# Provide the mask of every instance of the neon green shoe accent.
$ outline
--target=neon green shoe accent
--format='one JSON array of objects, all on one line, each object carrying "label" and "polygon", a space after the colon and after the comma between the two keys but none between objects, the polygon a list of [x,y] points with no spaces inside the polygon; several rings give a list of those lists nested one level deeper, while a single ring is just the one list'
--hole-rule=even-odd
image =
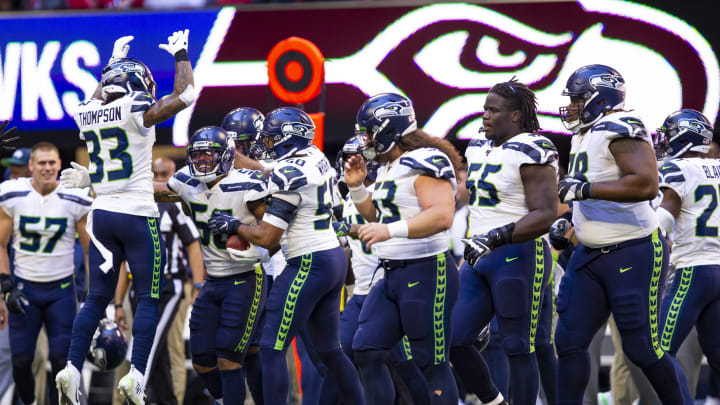
[{"label": "neon green shoe accent", "polygon": [[679,282],[679,286],[674,295],[667,315],[666,316],[665,323],[661,338],[661,346],[664,351],[669,351],[672,344],[673,337],[678,318],[685,298],[689,292],[694,273],[694,267],[685,267],[676,271],[679,272],[682,270],[681,278]]},{"label": "neon green shoe accent", "polygon": [[659,298],[658,300],[659,284],[663,267],[663,257],[664,253],[662,243],[659,238],[658,230],[655,230],[652,235],[652,242],[654,253],[653,269],[649,289],[649,315],[651,339],[653,349],[658,359],[662,357],[664,353],[660,346],[658,339],[658,314]]},{"label": "neon green shoe accent", "polygon": [[[233,351],[237,352],[241,352],[245,350],[250,339],[253,333],[258,313],[260,301],[262,297],[263,283],[263,272],[260,265],[256,265],[255,270],[255,286],[253,298],[251,306],[243,335]],[[238,281],[235,281],[235,285],[237,285]]]},{"label": "neon green shoe accent", "polygon": [[411,348],[406,334],[402,339],[402,343],[404,351],[405,359],[408,360],[412,360],[413,358]]},{"label": "neon green shoe accent", "polygon": [[544,246],[543,241],[540,237],[535,240],[535,269],[533,281],[532,296],[530,319],[529,344],[530,353],[535,352],[535,341],[537,330],[539,316],[543,285],[544,269],[545,265],[544,256]]},{"label": "neon green shoe accent", "polygon": [[446,362],[446,337],[444,321],[444,317],[446,294],[447,279],[446,274],[446,257],[444,253],[437,254],[436,283],[434,301],[433,319],[434,325],[433,331],[434,337],[434,364],[440,364]]},{"label": "neon green shoe accent", "polygon": [[153,268],[151,290],[151,298],[160,298],[160,290],[162,271],[162,255],[160,239],[158,231],[156,218],[147,218],[149,228],[153,244]]},{"label": "neon green shoe accent", "polygon": [[312,264],[312,253],[302,256],[300,266],[287,294],[283,311],[283,315],[274,346],[274,350],[284,350],[287,338],[294,316],[294,310],[300,292],[309,274]]}]

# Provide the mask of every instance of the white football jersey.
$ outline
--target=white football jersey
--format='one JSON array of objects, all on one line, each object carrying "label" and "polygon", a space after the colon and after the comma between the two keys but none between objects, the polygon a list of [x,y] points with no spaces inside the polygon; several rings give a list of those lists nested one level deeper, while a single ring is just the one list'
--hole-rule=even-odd
[{"label": "white football jersey", "polygon": [[280,242],[286,260],[312,252],[327,250],[337,247],[339,243],[332,226],[332,213],[334,190],[334,171],[325,155],[313,145],[296,153],[296,157],[288,158],[277,161],[271,172],[268,186],[271,194],[289,194],[294,197],[299,196],[299,203],[293,213],[283,212],[274,212],[269,204],[262,221],[286,230]]},{"label": "white football jersey", "polygon": [[80,130],[80,137],[86,141],[90,160],[89,169],[92,187],[97,196],[92,208],[134,215],[158,217],[159,213],[154,200],[151,165],[152,147],[155,142],[155,127],[145,128],[143,124],[143,115],[155,101],[148,92],[133,92],[105,105],[103,100],[92,99],[80,105],[75,114],[74,119]]},{"label": "white football jersey", "polygon": [[493,146],[493,142],[485,138],[483,134],[477,134],[469,143],[465,153],[467,159],[468,171],[466,185],[470,195],[468,206],[468,235],[483,234],[490,230],[519,220],[528,213],[525,193],[519,169],[525,165],[550,165],[557,173],[558,167],[558,153],[553,143],[543,136],[530,133],[520,133],[498,146]]},{"label": "white football jersey", "polygon": [[720,227],[720,214],[716,213],[720,187],[720,160],[716,159],[690,158],[686,159],[674,159],[662,165],[660,169],[661,180],[660,187],[674,190],[682,200],[682,204],[680,214],[676,220],[673,231],[669,237],[673,242],[670,258],[670,263],[677,268],[705,265],[715,265],[720,264],[720,240],[718,231]]},{"label": "white football jersey", "polygon": [[168,187],[184,200],[185,204],[190,208],[191,216],[201,234],[200,240],[203,254],[203,258],[208,274],[214,277],[222,277],[252,271],[261,258],[237,260],[232,259],[225,246],[227,235],[218,237],[212,233],[207,225],[214,212],[223,212],[237,218],[244,224],[252,225],[257,224],[256,218],[247,207],[247,203],[264,199],[268,193],[267,185],[262,172],[245,169],[231,170],[229,174],[210,188],[204,183],[190,176],[189,168],[186,166],[177,172],[167,183]]},{"label": "white football jersey", "polygon": [[29,178],[20,178],[3,182],[0,186],[0,206],[13,221],[13,236],[12,245],[15,251],[14,264],[14,272],[18,277],[35,282],[49,282],[62,279],[74,274],[74,248],[77,222],[90,211],[92,200],[87,189],[65,189],[60,185],[50,194],[43,196],[34,189]]},{"label": "white football jersey", "polygon": [[[367,295],[374,284],[383,277],[384,273],[383,269],[379,265],[378,257],[373,254],[372,249],[368,249],[359,239],[348,237],[346,239],[351,251],[351,263],[353,272],[355,279],[355,285],[354,294],[361,295]],[[366,224],[365,220],[360,214],[350,196],[348,195],[344,201],[342,215],[345,222],[349,224]],[[370,186],[367,191],[372,192],[372,186]]]},{"label": "white football jersey", "polygon": [[[583,245],[593,248],[601,247],[647,236],[657,229],[659,225],[656,214],[649,201],[634,202],[633,203],[589,199],[581,201],[573,201],[573,222],[577,238]],[[619,180],[621,173],[609,147],[612,141],[623,138],[639,139],[651,143],[651,139],[641,120],[631,113],[622,111],[609,114],[600,119],[592,128],[583,135],[576,135],[572,137],[569,164],[569,175],[593,183]]]},{"label": "white football jersey", "polygon": [[[416,179],[422,175],[450,181],[454,195],[457,187],[454,169],[450,160],[442,151],[434,148],[421,148],[403,153],[399,158],[379,168],[372,198],[377,211],[377,222],[387,224],[401,220],[407,220],[419,214],[422,210],[418,200],[414,185]],[[428,237],[411,239],[397,237],[374,244],[374,251],[380,259],[414,259],[432,256],[447,251],[449,247],[449,236],[447,231],[443,231]]]}]

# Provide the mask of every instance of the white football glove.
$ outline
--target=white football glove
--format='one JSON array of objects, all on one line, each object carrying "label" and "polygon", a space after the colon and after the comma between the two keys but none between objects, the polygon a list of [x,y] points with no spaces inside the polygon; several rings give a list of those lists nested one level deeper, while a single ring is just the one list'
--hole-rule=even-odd
[{"label": "white football glove", "polygon": [[134,36],[124,36],[117,39],[114,44],[113,51],[112,55],[108,63],[112,63],[118,59],[125,58],[127,55],[130,47],[129,44],[134,38]]},{"label": "white football glove", "polygon": [[242,261],[252,260],[257,261],[261,261],[262,255],[258,248],[251,244],[249,248],[245,250],[239,250],[233,249],[228,247],[227,250],[230,256],[233,260]]},{"label": "white football glove", "polygon": [[89,187],[91,183],[88,169],[75,162],[71,162],[72,168],[68,168],[63,170],[60,175],[60,183],[66,188],[82,188]]},{"label": "white football glove", "polygon": [[158,47],[165,50],[169,53],[174,56],[177,52],[183,50],[187,51],[188,45],[188,40],[189,30],[185,29],[184,31],[179,31],[175,32],[170,36],[168,38],[168,44],[159,44]]}]

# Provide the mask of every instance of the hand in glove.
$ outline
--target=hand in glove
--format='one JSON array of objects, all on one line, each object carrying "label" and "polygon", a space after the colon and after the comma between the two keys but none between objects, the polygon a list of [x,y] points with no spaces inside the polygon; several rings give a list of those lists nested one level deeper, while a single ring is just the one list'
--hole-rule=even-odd
[{"label": "hand in glove", "polygon": [[491,230],[486,233],[473,236],[462,240],[466,245],[464,252],[464,257],[470,266],[474,267],[478,260],[482,257],[488,254],[495,248],[507,243],[512,243],[512,235],[515,224],[511,223]]},{"label": "hand in glove", "polygon": [[15,150],[15,148],[11,146],[6,146],[9,144],[18,139],[19,139],[19,136],[11,136],[17,131],[17,127],[12,127],[6,130],[5,129],[9,123],[6,119],[0,126],[0,149],[11,150]]},{"label": "hand in glove", "polygon": [[124,36],[117,39],[114,44],[113,51],[112,55],[109,61],[109,64],[119,59],[126,58],[130,47],[129,44],[134,38],[134,36]]},{"label": "hand in glove", "polygon": [[89,187],[91,184],[89,173],[87,168],[75,162],[71,162],[72,167],[63,170],[60,175],[60,183],[66,188],[82,188]]},{"label": "hand in glove", "polygon": [[590,198],[592,185],[588,182],[583,181],[566,175],[558,184],[558,190],[559,198],[561,203],[567,203],[574,200],[584,200]]},{"label": "hand in glove", "polygon": [[332,225],[337,237],[338,236],[339,237],[348,235],[350,231],[350,225],[344,221],[334,221],[333,220]]},{"label": "hand in glove", "polygon": [[0,287],[5,304],[9,312],[17,314],[24,315],[25,313],[24,307],[30,304],[22,292],[15,287],[9,274],[0,274]]},{"label": "hand in glove", "polygon": [[553,248],[557,250],[563,250],[570,246],[570,241],[565,236],[572,226],[572,223],[567,219],[563,217],[559,217],[551,226],[549,232],[549,236],[550,242]]},{"label": "hand in glove", "polygon": [[220,212],[216,212],[211,218],[208,223],[209,228],[213,233],[217,235],[222,234],[236,234],[238,229],[241,224],[239,220],[225,213]]},{"label": "hand in glove", "polygon": [[168,37],[168,44],[158,44],[159,48],[166,50],[167,52],[176,57],[176,61],[178,56],[184,53],[185,57],[184,61],[187,60],[187,55],[188,41],[189,31],[190,30],[186,29],[182,31],[175,31],[172,35]]}]

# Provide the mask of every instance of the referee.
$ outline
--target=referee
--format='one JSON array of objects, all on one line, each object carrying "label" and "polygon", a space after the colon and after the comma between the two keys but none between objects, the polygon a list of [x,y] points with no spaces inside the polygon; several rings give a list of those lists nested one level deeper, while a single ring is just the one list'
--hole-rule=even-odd
[{"label": "referee", "polygon": [[[188,306],[197,294],[197,287],[192,289],[192,298],[186,296],[185,287],[189,270],[191,270],[193,286],[201,285],[204,278],[204,268],[199,241],[199,233],[193,222],[183,212],[179,203],[158,203],[159,216],[159,228],[165,240],[167,251],[167,264],[164,274],[164,279],[158,312],[158,323],[146,370],[145,378],[149,402],[165,405],[173,405],[182,404],[184,392],[175,392],[174,386],[183,387],[185,382],[184,351],[184,343],[182,339],[182,330]],[[154,181],[165,182],[175,173],[175,163],[170,159],[162,157],[154,160],[152,166]],[[127,283],[120,282],[116,294],[116,310],[122,312],[122,301],[127,289]],[[177,351],[179,345],[182,368],[178,373],[171,365],[171,351]],[[131,289],[130,301],[134,311],[137,306]],[[125,318],[123,313],[118,320],[121,321]],[[173,326],[179,323],[179,328]],[[175,322],[176,314],[179,319]]]}]

